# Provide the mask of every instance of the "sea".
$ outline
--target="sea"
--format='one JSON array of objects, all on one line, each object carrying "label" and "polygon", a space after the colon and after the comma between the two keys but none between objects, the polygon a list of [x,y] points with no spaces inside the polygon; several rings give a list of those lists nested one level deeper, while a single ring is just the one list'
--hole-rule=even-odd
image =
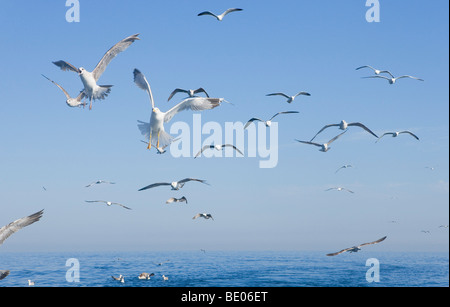
[{"label": "sea", "polygon": [[[357,253],[345,253],[332,257],[327,257],[324,252],[281,251],[217,251],[199,250],[197,251],[130,252],[41,252],[37,253],[7,252],[0,253],[0,270],[10,270],[9,276],[0,281],[0,287],[29,287],[28,280],[34,281],[33,287],[120,287],[187,288],[214,287],[241,288],[328,287],[449,287],[449,252],[368,252],[364,250]],[[148,280],[139,280],[138,275],[144,272],[155,274]],[[120,275],[124,276],[124,283],[111,278]],[[169,278],[164,280],[163,275]]]}]

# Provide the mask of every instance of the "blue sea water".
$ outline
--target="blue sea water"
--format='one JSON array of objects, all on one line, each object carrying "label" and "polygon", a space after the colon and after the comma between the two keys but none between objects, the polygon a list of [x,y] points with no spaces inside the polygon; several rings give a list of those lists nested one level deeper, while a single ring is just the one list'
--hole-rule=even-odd
[{"label": "blue sea water", "polygon": [[[28,279],[35,281],[35,287],[449,287],[449,253],[415,252],[373,252],[346,253],[333,257],[328,257],[322,252],[301,252],[291,251],[287,252],[195,251],[179,252],[103,252],[27,253],[9,252],[0,254],[0,269],[12,271],[9,276],[0,281],[0,287],[28,287]],[[367,271],[376,267],[366,266],[366,260],[373,257],[378,261],[379,282],[369,282],[366,278]],[[70,279],[76,276],[70,273],[77,267],[70,264],[66,267],[66,261],[72,258],[77,259],[79,266],[79,282],[69,282],[66,273]],[[143,272],[154,273],[150,280],[140,280],[136,277]],[[122,283],[110,278],[122,274],[126,281]],[[161,275],[169,277],[165,282]]]}]

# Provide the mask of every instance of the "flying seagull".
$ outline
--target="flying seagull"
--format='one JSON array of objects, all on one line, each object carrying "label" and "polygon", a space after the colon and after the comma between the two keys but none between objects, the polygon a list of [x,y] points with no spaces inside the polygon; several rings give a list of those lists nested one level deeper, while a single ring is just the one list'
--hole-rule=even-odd
[{"label": "flying seagull", "polygon": [[437,228],[449,228],[449,225],[441,225]]},{"label": "flying seagull", "polygon": [[[5,240],[10,236],[21,229],[34,223],[38,221],[39,221],[43,214],[43,210],[40,211],[35,213],[29,216],[18,219],[0,228],[0,245],[2,245]],[[0,280],[4,279],[5,277],[9,275],[10,271],[8,270],[0,270]]]},{"label": "flying seagull", "polygon": [[397,77],[391,77],[391,78],[384,76],[378,75],[374,75],[376,76],[362,77],[365,78],[380,78],[388,80],[389,84],[395,84],[398,79],[407,78],[416,79],[414,80],[424,81],[424,80],[419,78],[407,75],[405,75]]},{"label": "flying seagull", "polygon": [[386,73],[390,75],[392,77],[394,77],[390,71],[384,70],[380,70],[376,69],[371,66],[367,65],[364,66],[362,66],[355,69],[358,70],[365,68],[369,68],[373,70],[375,74],[376,75],[380,75],[382,73]]},{"label": "flying seagull", "polygon": [[361,123],[358,122],[348,123],[344,120],[343,120],[338,124],[330,124],[326,125],[320,130],[316,134],[310,141],[312,142],[317,135],[326,129],[334,126],[339,127],[340,130],[345,130],[349,127],[352,126],[356,126],[361,128],[365,130],[377,138],[379,137],[374,133],[371,130]]},{"label": "flying seagull", "polygon": [[177,93],[181,92],[186,93],[192,98],[193,97],[195,97],[195,94],[203,92],[209,99],[209,96],[206,91],[202,88],[199,88],[195,90],[190,89],[188,90],[177,88],[169,95],[168,101]]},{"label": "flying seagull", "polygon": [[277,95],[282,96],[286,98],[288,103],[292,103],[296,97],[300,95],[311,96],[309,93],[305,92],[302,91],[293,96],[286,95],[285,93],[280,93],[282,92],[268,94],[265,96],[275,96]]},{"label": "flying seagull", "polygon": [[198,157],[204,151],[208,149],[215,149],[218,151],[222,150],[226,147],[228,147],[232,148],[238,152],[242,155],[244,155],[236,146],[229,144],[225,144],[221,145],[207,145],[203,146],[201,150],[195,155],[194,159]]},{"label": "flying seagull", "polygon": [[87,200],[84,202],[93,203],[103,203],[107,205],[108,206],[117,205],[129,210],[131,210],[131,208],[127,207],[122,204],[114,202],[107,201],[101,200]]},{"label": "flying seagull", "polygon": [[421,230],[421,232],[429,234],[430,234],[432,233],[428,230]]},{"label": "flying seagull", "polygon": [[320,147],[319,151],[326,152],[330,149],[329,145],[345,133],[348,131],[346,129],[345,131],[331,139],[328,143],[321,144],[308,141],[295,140],[301,143],[313,145]]},{"label": "flying seagull", "polygon": [[187,205],[188,203],[188,202],[186,198],[187,197],[182,196],[184,197],[178,198],[176,198],[172,197],[167,200],[166,203],[167,204],[175,202],[186,202]]},{"label": "flying seagull", "polygon": [[162,112],[155,106],[150,86],[145,76],[138,69],[134,69],[134,81],[139,88],[146,90],[149,95],[152,107],[152,111],[149,123],[138,121],[138,127],[142,135],[149,140],[147,149],[151,149],[152,141],[154,142],[153,135],[157,135],[156,147],[158,148],[168,145],[173,141],[173,137],[164,131],[164,124],[170,121],[174,115],[184,110],[200,111],[212,109],[220,105],[220,103],[225,99],[221,98],[210,98],[198,97],[188,98],[176,105],[166,112]]},{"label": "flying seagull", "polygon": [[112,85],[97,85],[98,80],[105,70],[107,66],[116,55],[125,50],[136,40],[140,40],[138,37],[139,34],[135,34],[124,39],[117,43],[107,51],[91,73],[82,67],[78,68],[68,62],[60,60],[53,63],[64,71],[69,70],[78,73],[84,86],[84,95],[90,99],[90,111],[92,108],[92,99],[105,99],[111,90]]},{"label": "flying seagull", "polygon": [[364,243],[360,245],[347,248],[335,253],[330,253],[326,255],[329,256],[335,256],[345,252],[351,252],[349,253],[355,252],[359,252],[357,251],[361,250],[361,247],[367,245],[376,244],[381,242],[386,239],[387,236],[373,242],[365,243]]},{"label": "flying seagull", "polygon": [[219,21],[222,21],[223,17],[229,13],[237,11],[242,11],[242,9],[238,8],[229,8],[231,9],[227,9],[226,11],[219,15],[217,15],[209,11],[205,11],[198,14],[197,16],[210,15],[214,17]]},{"label": "flying seagull", "polygon": [[205,184],[209,184],[204,180],[197,179],[191,178],[184,178],[186,179],[182,179],[182,180],[169,183],[164,182],[162,183],[155,183],[144,187],[138,190],[139,191],[141,191],[156,187],[161,186],[171,186],[171,189],[174,190],[178,190],[184,186],[184,184],[190,181],[195,181],[200,182]]},{"label": "flying seagull", "polygon": [[95,181],[87,185],[86,187],[88,187],[99,184],[115,184],[115,182],[111,182],[102,180],[99,180]]},{"label": "flying seagull", "polygon": [[66,97],[66,104],[70,107],[79,107],[83,106],[83,108],[85,107],[86,103],[80,101],[82,100],[86,97],[83,91],[81,91],[79,95],[75,98],[72,98],[64,88],[57,83],[50,79],[44,75],[41,75],[50,81],[62,90]]},{"label": "flying seagull", "polygon": [[244,127],[245,130],[253,121],[259,121],[265,123],[266,127],[270,127],[273,119],[277,116],[281,114],[285,114],[300,113],[297,111],[284,111],[286,112],[281,112],[277,113],[270,118],[269,120],[265,121],[258,118],[252,118],[248,121]]},{"label": "flying seagull", "polygon": [[192,219],[196,219],[200,217],[204,218],[205,219],[210,219],[210,217],[213,221],[214,220],[211,214],[203,213],[199,213],[195,215]]},{"label": "flying seagull", "polygon": [[419,140],[419,139],[416,135],[409,131],[402,131],[398,132],[387,132],[380,136],[376,142],[378,142],[383,136],[388,135],[392,135],[392,137],[397,137],[401,134],[405,134],[403,133],[409,134],[415,138],[415,139]]},{"label": "flying seagull", "polygon": [[348,189],[341,187],[332,187],[334,188],[330,188],[324,191],[328,191],[333,190],[341,191],[345,190],[351,193],[355,193],[354,192]]},{"label": "flying seagull", "polygon": [[351,165],[344,165],[342,166],[335,171],[336,174],[339,170],[349,168],[353,166]]}]

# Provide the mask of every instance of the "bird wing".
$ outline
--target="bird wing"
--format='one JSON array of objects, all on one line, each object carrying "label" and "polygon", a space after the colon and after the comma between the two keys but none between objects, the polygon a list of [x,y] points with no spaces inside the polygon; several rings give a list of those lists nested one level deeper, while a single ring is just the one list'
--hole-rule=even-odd
[{"label": "bird wing", "polygon": [[327,143],[329,145],[345,133],[347,132],[347,130],[345,131],[340,134],[336,136]]},{"label": "bird wing", "polygon": [[155,184],[151,184],[140,189],[137,191],[140,191],[156,187],[161,186],[171,185],[171,183],[153,183]]},{"label": "bird wing", "polygon": [[185,93],[189,93],[188,91],[180,88],[176,88],[170,95],[167,101],[168,101],[177,93],[181,92]]},{"label": "bird wing", "polygon": [[196,97],[188,98],[184,100],[178,104],[165,113],[164,122],[168,122],[172,119],[174,115],[184,110],[200,111],[205,110],[209,110],[219,106],[223,99],[219,98],[212,98]]},{"label": "bird wing", "polygon": [[198,218],[202,216],[203,215],[199,213],[195,215],[192,219],[194,219]]},{"label": "bird wing", "polygon": [[301,143],[313,145],[320,147],[322,147],[322,145],[320,144],[308,141],[304,141],[298,140],[297,139],[295,140]]},{"label": "bird wing", "polygon": [[67,99],[70,99],[71,98],[67,91],[61,86],[57,83],[50,79],[44,75],[42,73],[43,78],[44,77],[51,82],[61,89],[65,95]]},{"label": "bird wing", "polygon": [[394,77],[394,76],[390,71],[386,70],[383,70],[379,72],[381,73],[385,73],[389,74],[393,79]]},{"label": "bird wing", "polygon": [[201,182],[201,183],[208,184],[205,180],[203,180],[192,178],[184,178],[186,179],[179,180],[178,183],[185,183],[190,181],[194,181]]},{"label": "bird wing", "polygon": [[0,273],[0,280],[1,280],[8,276],[10,272],[9,270],[1,270]]},{"label": "bird wing", "polygon": [[348,126],[357,126],[362,128],[377,138],[379,137],[368,128],[364,125],[358,122],[354,122],[356,123],[349,123]]},{"label": "bird wing", "polygon": [[185,201],[187,205],[188,203],[188,202],[186,198],[186,196],[185,198],[184,196],[180,198],[179,201]]},{"label": "bird wing", "polygon": [[264,121],[258,118],[251,118],[246,124],[244,127],[245,130],[253,121],[259,121],[264,122]]},{"label": "bird wing", "polygon": [[402,131],[400,132],[399,133],[399,134],[404,133],[410,134],[412,136],[418,140],[420,139],[416,136],[416,135],[409,131]]},{"label": "bird wing", "polygon": [[231,144],[225,144],[221,146],[223,147],[222,148],[226,147],[230,147],[236,150],[236,151],[242,155],[244,155],[237,147]]},{"label": "bird wing", "polygon": [[393,135],[395,133],[391,132],[387,132],[385,133],[378,138],[376,142],[377,142],[384,136],[389,134]]},{"label": "bird wing", "polygon": [[99,200],[87,200],[84,202],[93,203],[99,202],[102,203],[107,203],[107,201]]},{"label": "bird wing", "polygon": [[313,141],[315,137],[319,134],[324,130],[330,127],[335,126],[339,126],[339,124],[329,124],[325,126],[320,130],[315,135],[310,141]]},{"label": "bird wing", "polygon": [[242,11],[242,9],[238,8],[230,8],[226,10],[222,15],[224,16],[228,14],[229,13],[237,11]]},{"label": "bird wing", "polygon": [[177,199],[173,197],[172,197],[170,198],[166,201],[166,204],[168,204],[173,202]]},{"label": "bird wing", "polygon": [[40,211],[35,213],[29,216],[18,219],[1,228],[0,229],[0,245],[10,236],[14,233],[23,228],[35,222],[39,221],[43,214],[43,210]]},{"label": "bird wing", "polygon": [[300,113],[297,111],[287,111],[283,112],[279,112],[272,116],[273,117],[269,120],[271,120],[277,116],[283,114]]},{"label": "bird wing", "polygon": [[116,56],[121,52],[125,50],[136,40],[140,40],[140,38],[136,37],[140,34],[136,34],[128,37],[124,39],[117,43],[106,52],[102,58],[98,63],[92,73],[96,81],[98,81],[98,80],[105,70],[107,66],[115,56]]},{"label": "bird wing", "polygon": [[199,152],[194,156],[194,159],[200,155],[201,153],[207,149],[211,149],[214,148],[214,145],[206,145],[204,146],[203,146]]},{"label": "bird wing", "polygon": [[358,246],[359,247],[361,247],[367,245],[375,244],[379,243],[383,241],[388,237],[386,236],[382,237],[382,238],[372,242],[366,243],[364,243]]},{"label": "bird wing", "polygon": [[138,69],[134,69],[133,73],[134,77],[134,81],[138,87],[144,90],[148,93],[152,107],[152,109],[155,107],[152,92],[149,84],[144,74],[139,71]]},{"label": "bird wing", "polygon": [[312,95],[306,92],[302,91],[298,93],[293,97],[296,97],[300,95],[310,96]]},{"label": "bird wing", "polygon": [[117,205],[118,205],[126,209],[131,210],[132,210],[132,209],[122,204],[113,202],[110,204]]},{"label": "bird wing", "polygon": [[206,91],[202,88],[199,88],[194,91],[195,95],[197,93],[203,92],[209,99],[209,96]]},{"label": "bird wing", "polygon": [[347,248],[335,253],[331,253],[325,255],[327,256],[335,256],[345,252],[351,249],[353,249],[353,247],[349,248]]},{"label": "bird wing", "polygon": [[356,68],[356,70],[359,70],[363,68],[370,68],[375,71],[376,69],[368,65],[366,65]]},{"label": "bird wing", "polygon": [[73,71],[77,73],[79,72],[79,69],[78,69],[73,65],[65,61],[61,60],[59,61],[51,62],[54,64],[59,67],[60,67],[61,70],[66,71],[68,70]]},{"label": "bird wing", "polygon": [[209,11],[205,11],[200,13],[196,16],[209,15],[213,16],[217,18],[217,17],[218,16],[213,13]]},{"label": "bird wing", "polygon": [[348,189],[344,188],[345,190],[351,193],[355,193],[354,192]]},{"label": "bird wing", "polygon": [[377,75],[373,76],[363,77],[361,78],[380,78],[388,80],[390,80],[392,79],[385,76]]},{"label": "bird wing", "polygon": [[408,75],[402,75],[404,76],[400,76],[395,79],[408,78],[409,78],[421,81],[425,81],[424,80],[419,78]]},{"label": "bird wing", "polygon": [[282,96],[288,99],[290,98],[289,96],[283,93],[279,92],[275,93],[268,94],[265,96],[275,96],[277,95]]}]

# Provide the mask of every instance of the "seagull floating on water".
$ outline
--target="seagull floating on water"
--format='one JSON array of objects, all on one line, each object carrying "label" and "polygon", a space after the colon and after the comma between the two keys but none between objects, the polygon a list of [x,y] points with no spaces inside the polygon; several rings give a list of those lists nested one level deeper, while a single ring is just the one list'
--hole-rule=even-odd
[{"label": "seagull floating on water", "polygon": [[328,143],[321,144],[308,141],[295,140],[301,143],[312,145],[314,145],[318,147],[320,147],[319,151],[326,152],[330,149],[329,145],[345,133],[347,132],[347,130],[345,131],[331,139]]},{"label": "seagull floating on water", "polygon": [[383,241],[388,237],[386,236],[378,240],[372,242],[360,244],[360,245],[344,249],[338,252],[334,253],[327,254],[327,256],[335,256],[345,252],[351,252],[349,253],[355,252],[359,252],[357,251],[361,250],[361,247],[367,245],[375,244],[379,243]]},{"label": "seagull floating on water", "polygon": [[387,132],[380,136],[376,142],[378,142],[383,136],[388,135],[392,135],[392,137],[397,137],[401,134],[409,134],[415,138],[415,139],[419,140],[419,139],[416,135],[409,131],[402,131],[398,132]]},{"label": "seagull floating on water", "polygon": [[104,99],[107,97],[111,90],[112,85],[97,85],[98,80],[105,70],[107,66],[116,55],[125,50],[136,40],[141,40],[138,37],[139,34],[135,34],[124,39],[117,43],[107,51],[91,73],[82,67],[78,68],[68,62],[60,60],[53,63],[64,71],[69,70],[78,73],[84,86],[83,92],[85,96],[89,98],[90,102],[89,110],[92,110],[92,99]]},{"label": "seagull floating on water", "polygon": [[190,181],[195,181],[200,182],[204,184],[208,184],[209,185],[205,180],[196,179],[192,178],[187,178],[169,183],[165,182],[159,183],[155,183],[144,187],[138,190],[139,191],[145,190],[156,187],[161,186],[171,186],[171,189],[174,190],[178,190],[184,186],[185,184],[186,183]]},{"label": "seagull floating on water", "polygon": [[166,281],[169,279],[167,276],[163,275],[162,276],[163,280]]},{"label": "seagull floating on water", "polygon": [[221,145],[207,145],[203,146],[201,150],[195,155],[194,159],[196,158],[206,150],[209,149],[215,149],[218,151],[222,150],[226,147],[228,147],[232,148],[238,152],[242,155],[244,155],[236,146],[229,144],[225,144]]},{"label": "seagull floating on water", "polygon": [[41,75],[50,81],[62,90],[66,97],[66,104],[70,107],[79,107],[83,106],[83,109],[86,105],[86,103],[85,102],[81,102],[86,96],[82,90],[79,95],[75,98],[72,98],[64,88],[57,83],[50,79],[44,75]]},{"label": "seagull floating on water", "polygon": [[107,201],[101,200],[87,200],[84,202],[93,203],[103,203],[107,205],[108,206],[117,205],[129,210],[131,210],[132,209],[119,203]]},{"label": "seagull floating on water", "polygon": [[300,95],[310,96],[312,95],[306,92],[300,91],[302,92],[300,92],[293,96],[290,96],[284,93],[280,92],[268,94],[265,96],[275,96],[277,95],[282,96],[286,98],[288,103],[292,103],[295,99],[296,97]]},{"label": "seagull floating on water", "polygon": [[95,181],[87,185],[86,187],[88,187],[99,184],[115,184],[115,182],[111,182],[102,180],[99,180]]},{"label": "seagull floating on water", "polygon": [[186,202],[187,205],[188,203],[188,202],[186,198],[187,197],[182,196],[184,197],[178,198],[176,198],[172,197],[167,200],[166,203],[167,204],[175,202]]},{"label": "seagull floating on water", "polygon": [[28,280],[28,286],[35,286],[35,282],[30,280]]},{"label": "seagull floating on water", "polygon": [[316,134],[310,141],[312,142],[317,135],[326,129],[334,126],[339,127],[340,130],[347,130],[348,127],[352,126],[356,126],[361,128],[365,130],[377,138],[379,137],[374,133],[371,130],[361,123],[358,122],[348,123],[344,120],[343,120],[338,124],[330,124],[326,125],[320,130]]},{"label": "seagull floating on water", "polygon": [[186,93],[192,98],[192,97],[196,97],[195,94],[203,92],[209,99],[209,96],[206,91],[202,88],[199,88],[195,90],[190,89],[188,90],[177,88],[169,95],[168,101],[177,93],[181,92]]},{"label": "seagull floating on water", "polygon": [[339,170],[349,168],[353,166],[351,165],[344,165],[342,166],[335,171],[336,174]]},{"label": "seagull floating on water", "polygon": [[388,77],[379,75],[375,75],[375,76],[362,77],[365,78],[381,78],[387,80],[388,80],[389,84],[395,84],[397,80],[404,78],[409,78],[421,81],[425,81],[424,80],[419,78],[407,75],[405,75],[397,77]]},{"label": "seagull floating on water", "polygon": [[365,68],[369,68],[373,70],[375,74],[376,75],[380,75],[382,73],[386,73],[390,75],[392,77],[394,77],[390,71],[386,70],[380,70],[376,69],[371,66],[367,65],[364,66],[362,66],[355,69],[358,70]]},{"label": "seagull floating on water", "polygon": [[284,111],[286,112],[281,112],[277,113],[270,118],[269,120],[265,121],[258,118],[252,118],[248,121],[244,127],[245,130],[253,121],[258,121],[262,122],[267,126],[265,127],[270,127],[273,119],[277,116],[283,114],[287,114],[300,113],[297,111]]},{"label": "seagull floating on water", "polygon": [[343,190],[350,192],[350,193],[354,193],[354,192],[348,189],[341,187],[332,187],[334,188],[330,188],[324,191],[336,190],[339,191],[345,191]]},{"label": "seagull floating on water", "polygon": [[146,272],[142,273],[138,276],[138,279],[145,280],[143,279],[147,280],[150,280],[150,277],[156,275],[153,273],[144,273]]},{"label": "seagull floating on water", "polygon": [[196,219],[200,217],[201,217],[205,219],[210,219],[214,220],[211,214],[203,213],[199,213],[195,215],[192,219]]},{"label": "seagull floating on water", "polygon": [[170,121],[174,115],[184,110],[200,111],[205,110],[209,110],[219,106],[224,99],[222,98],[213,98],[195,97],[186,99],[181,102],[166,112],[162,112],[155,106],[150,86],[145,76],[138,69],[134,69],[133,73],[134,75],[134,81],[139,88],[146,90],[149,96],[152,107],[152,111],[149,124],[138,120],[138,127],[142,135],[149,140],[147,149],[151,149],[152,141],[154,142],[153,135],[157,135],[156,147],[158,148],[165,146],[169,144],[173,141],[173,137],[164,131],[164,124]]},{"label": "seagull floating on water", "polygon": [[229,14],[229,13],[238,11],[242,11],[242,9],[238,8],[229,8],[231,9],[227,9],[226,11],[219,15],[217,15],[209,11],[205,11],[198,14],[197,16],[209,15],[215,17],[218,21],[222,21],[225,15]]},{"label": "seagull floating on water", "polygon": [[111,276],[113,279],[118,281],[122,283],[124,283],[124,276],[120,275],[118,276],[120,277]]}]

